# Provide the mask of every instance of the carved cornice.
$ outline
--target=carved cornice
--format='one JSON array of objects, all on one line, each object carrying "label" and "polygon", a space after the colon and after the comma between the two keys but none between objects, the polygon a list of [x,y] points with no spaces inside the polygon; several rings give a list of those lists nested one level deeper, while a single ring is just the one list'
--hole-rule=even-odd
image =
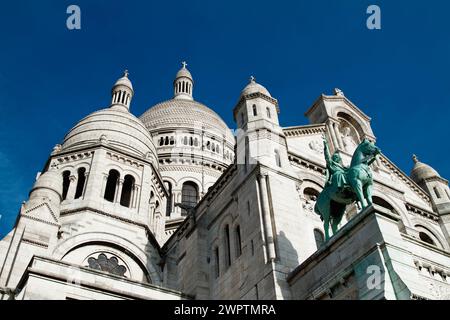
[{"label": "carved cornice", "polygon": [[107,158],[108,158],[114,161],[118,162],[122,164],[126,164],[133,167],[140,169],[138,170],[143,170],[144,166],[144,164],[133,159],[120,154],[107,151],[106,154]]},{"label": "carved cornice", "polygon": [[423,200],[427,203],[430,203],[430,199],[429,195],[425,193],[421,187],[416,184],[413,180],[402,171],[392,162],[384,155],[382,153],[379,157],[379,158],[382,164],[393,174],[399,179],[403,182]]},{"label": "carved cornice", "polygon": [[25,243],[27,243],[33,245],[40,246],[38,247],[48,248],[48,244],[34,240],[29,239],[25,238],[24,237],[21,241]]},{"label": "carved cornice", "polygon": [[426,218],[437,222],[438,220],[439,222],[439,216],[435,213],[431,211],[426,210],[413,205],[409,203],[405,203],[405,204],[407,211],[413,214],[419,215]]},{"label": "carved cornice", "polygon": [[58,161],[59,164],[68,163],[80,160],[85,159],[91,158],[94,153],[93,149],[88,151],[80,152],[75,152],[63,155],[64,156],[57,156],[55,157],[56,161]]},{"label": "carved cornice", "polygon": [[324,133],[326,132],[326,128],[325,124],[319,124],[317,125],[307,125],[303,126],[291,127],[283,128],[283,131],[287,138],[288,137],[293,137],[309,135],[314,135]]},{"label": "carved cornice", "polygon": [[[33,220],[45,223],[52,225],[59,226],[59,222],[57,217],[53,211],[51,207],[47,202],[44,202],[40,204],[26,210],[22,213],[21,214],[22,217],[25,217],[30,219]],[[54,221],[45,221],[47,220],[40,219],[31,215],[29,215],[29,213],[43,206],[46,206],[48,209]]]},{"label": "carved cornice", "polygon": [[325,175],[325,166],[319,164],[306,159],[298,155],[291,152],[288,153],[288,158],[291,164],[291,165],[305,169],[311,170],[315,172],[317,172],[323,175]]},{"label": "carved cornice", "polygon": [[205,166],[201,167],[203,166],[182,165],[176,165],[162,164],[159,169],[162,172],[178,171],[183,172],[190,172],[194,173],[201,174],[206,172],[207,174],[217,178],[221,176],[222,175],[224,170],[217,169],[216,171],[215,169]]}]

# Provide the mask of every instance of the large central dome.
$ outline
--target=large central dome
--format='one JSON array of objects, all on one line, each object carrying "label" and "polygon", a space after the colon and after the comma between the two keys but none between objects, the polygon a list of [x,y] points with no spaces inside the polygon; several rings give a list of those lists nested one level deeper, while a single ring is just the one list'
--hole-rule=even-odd
[{"label": "large central dome", "polygon": [[194,205],[218,179],[234,159],[234,153],[235,139],[231,131],[218,114],[203,104],[193,100],[193,88],[194,82],[191,74],[183,62],[183,66],[177,73],[173,83],[174,93],[174,98],[157,104],[141,115],[140,119],[152,136],[157,152],[161,174],[169,191],[172,195],[171,203],[168,207],[168,219],[175,220],[180,219],[186,212],[174,205],[180,202],[189,206]]},{"label": "large central dome", "polygon": [[230,130],[218,114],[206,106],[198,102],[184,99],[172,99],[157,104],[144,113],[140,118],[149,131],[153,132],[157,129],[168,128],[179,128],[184,127],[201,130],[202,129],[215,131],[216,134],[225,135],[226,140],[231,143],[234,143],[234,138]]}]

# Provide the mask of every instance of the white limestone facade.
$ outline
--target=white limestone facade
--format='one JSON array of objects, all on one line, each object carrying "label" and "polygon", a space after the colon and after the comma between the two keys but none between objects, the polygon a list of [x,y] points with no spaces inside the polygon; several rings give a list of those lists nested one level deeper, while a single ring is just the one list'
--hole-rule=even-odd
[{"label": "white limestone facade", "polygon": [[21,208],[15,227],[0,243],[0,296],[4,299],[450,299],[450,192],[447,181],[435,170],[415,157],[411,174],[407,175],[382,153],[372,165],[374,180],[374,205],[361,211],[356,204],[348,207],[338,233],[324,244],[322,220],[314,211],[314,204],[325,183],[325,164],[322,140],[326,135],[333,153],[339,150],[345,164],[349,164],[354,149],[364,139],[376,141],[370,119],[337,88],[332,95],[321,95],[305,113],[311,124],[283,128],[277,119],[282,107],[269,91],[252,77],[237,99],[233,112],[237,129],[234,134],[216,112],[193,99],[194,81],[184,62],[173,83],[174,97],[152,107],[137,119],[130,111],[134,91],[127,72],[113,86],[110,107],[91,113],[75,125],[54,149]]}]

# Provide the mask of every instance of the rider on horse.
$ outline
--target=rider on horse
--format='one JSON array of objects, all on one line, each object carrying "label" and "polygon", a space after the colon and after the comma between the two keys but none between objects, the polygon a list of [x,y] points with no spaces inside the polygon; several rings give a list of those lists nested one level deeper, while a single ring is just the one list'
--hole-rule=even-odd
[{"label": "rider on horse", "polygon": [[334,152],[333,156],[331,158],[328,143],[325,137],[323,137],[324,141],[324,151],[327,169],[326,174],[327,175],[326,180],[326,185],[334,185],[338,187],[338,189],[342,189],[348,185],[346,177],[346,173],[348,168],[343,165],[341,156],[338,151]]}]

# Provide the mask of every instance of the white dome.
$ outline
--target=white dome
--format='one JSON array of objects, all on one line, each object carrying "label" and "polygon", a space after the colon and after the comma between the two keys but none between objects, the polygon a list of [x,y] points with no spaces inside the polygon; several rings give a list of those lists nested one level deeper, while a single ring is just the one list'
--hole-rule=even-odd
[{"label": "white dome", "polygon": [[75,149],[97,143],[102,140],[109,145],[144,158],[150,152],[156,160],[156,150],[151,137],[144,125],[139,119],[127,111],[112,107],[95,112],[89,115],[76,124],[66,135],[62,147],[63,151]]},{"label": "white dome", "polygon": [[410,175],[411,179],[420,185],[423,180],[434,177],[440,177],[439,173],[434,169],[430,166],[424,163],[420,162],[416,156],[414,154],[413,158],[414,162],[415,163]]},{"label": "white dome", "polygon": [[123,76],[117,80],[113,87],[119,86],[121,85],[129,87],[132,91],[133,89],[133,87],[131,82],[128,77],[128,70],[125,70]]},{"label": "white dome", "polygon": [[30,195],[34,191],[38,189],[48,189],[53,191],[57,193],[61,196],[62,196],[63,190],[62,191],[63,180],[62,175],[56,170],[51,169],[45,172],[46,173],[41,174],[34,184],[32,190],[30,191]]},{"label": "white dome", "polygon": [[271,96],[268,90],[263,86],[256,82],[254,78],[252,76],[250,79],[250,83],[243,89],[241,93],[241,97],[244,96],[251,94],[257,93],[261,93],[269,97],[271,97]]},{"label": "white dome", "polygon": [[159,131],[162,129],[172,128],[174,129],[181,128],[202,129],[203,126],[206,130],[212,131],[221,136],[225,136],[226,141],[234,145],[234,137],[231,131],[218,114],[206,106],[196,101],[177,99],[171,99],[157,104],[144,113],[140,118],[150,132]]},{"label": "white dome", "polygon": [[185,77],[186,77],[192,80],[192,76],[190,72],[187,68],[184,67],[182,68],[177,72],[176,77],[176,78]]}]

